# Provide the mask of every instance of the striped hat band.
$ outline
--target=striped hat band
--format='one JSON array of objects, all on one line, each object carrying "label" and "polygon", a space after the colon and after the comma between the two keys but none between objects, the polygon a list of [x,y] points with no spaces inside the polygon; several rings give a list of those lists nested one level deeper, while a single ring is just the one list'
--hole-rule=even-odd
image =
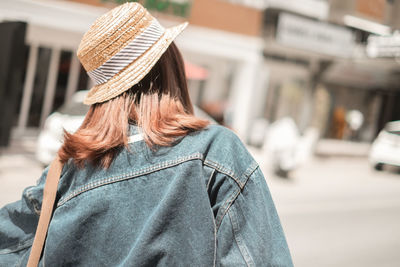
[{"label": "striped hat band", "polygon": [[90,105],[105,102],[117,96],[130,89],[136,84],[140,82],[151,70],[178,35],[189,25],[185,22],[164,29],[155,18],[140,4],[136,2],[128,2],[110,10],[96,19],[82,38],[77,51],[77,55],[81,63],[94,83],[90,89],[84,100],[84,104]]},{"label": "striped hat band", "polygon": [[156,43],[165,32],[165,29],[160,25],[156,19],[153,19],[149,26],[141,33],[134,39],[123,48],[100,66],[92,71],[86,72],[96,85],[105,83],[133,62],[149,49],[153,45]]}]

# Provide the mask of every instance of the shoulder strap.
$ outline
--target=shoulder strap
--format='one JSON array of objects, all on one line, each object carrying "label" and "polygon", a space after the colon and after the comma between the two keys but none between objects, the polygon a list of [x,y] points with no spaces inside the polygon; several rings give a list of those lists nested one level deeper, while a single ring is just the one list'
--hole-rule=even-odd
[{"label": "shoulder strap", "polygon": [[58,185],[63,165],[60,161],[57,155],[51,164],[47,175],[43,194],[43,198],[39,220],[34,239],[28,262],[27,267],[37,267],[41,256],[47,233],[54,206]]}]

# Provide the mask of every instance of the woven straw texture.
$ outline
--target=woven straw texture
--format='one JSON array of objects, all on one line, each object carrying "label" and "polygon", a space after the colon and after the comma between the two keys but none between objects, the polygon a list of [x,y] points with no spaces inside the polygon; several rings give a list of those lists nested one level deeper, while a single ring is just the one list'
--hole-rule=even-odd
[{"label": "woven straw texture", "polygon": [[[86,71],[92,71],[99,67],[112,57],[131,42],[138,36],[155,20],[146,9],[137,3],[126,3],[111,10],[98,18],[83,37],[78,49],[78,57]],[[139,82],[149,72],[171,43],[184,29],[188,23],[182,23],[180,25],[166,29],[164,34],[148,50],[117,74],[106,82],[92,87],[84,100],[84,104],[90,105],[96,103],[101,103],[119,95]]]}]

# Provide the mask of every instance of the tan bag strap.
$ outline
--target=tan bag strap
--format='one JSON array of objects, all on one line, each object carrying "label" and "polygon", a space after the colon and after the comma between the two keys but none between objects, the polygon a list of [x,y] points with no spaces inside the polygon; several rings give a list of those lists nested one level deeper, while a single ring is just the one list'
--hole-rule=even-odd
[{"label": "tan bag strap", "polygon": [[47,233],[54,206],[58,185],[63,165],[60,161],[58,155],[51,164],[47,175],[43,194],[43,198],[39,220],[34,239],[28,262],[26,267],[37,267],[41,256]]}]

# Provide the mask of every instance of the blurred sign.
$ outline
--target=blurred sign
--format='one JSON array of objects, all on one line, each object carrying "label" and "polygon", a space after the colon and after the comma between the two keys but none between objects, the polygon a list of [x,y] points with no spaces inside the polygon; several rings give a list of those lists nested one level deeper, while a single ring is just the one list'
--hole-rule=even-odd
[{"label": "blurred sign", "polygon": [[400,55],[400,32],[396,32],[391,36],[380,36],[370,35],[368,39],[368,42],[366,50],[368,56],[373,58],[378,57],[399,57]]},{"label": "blurred sign", "polygon": [[[329,2],[322,0],[283,0],[264,0],[265,8],[273,8],[280,9],[300,14],[311,17],[317,18],[323,20],[328,18],[329,12]],[[252,0],[259,2],[262,0]],[[246,2],[246,0],[241,1]]]},{"label": "blurred sign", "polygon": [[356,11],[371,18],[381,21],[384,19],[385,14],[386,0],[357,0],[356,5]]},{"label": "blurred sign", "polygon": [[329,12],[329,5],[328,1],[324,0],[224,0],[232,3],[253,8],[257,9],[262,10],[269,8],[278,9],[296,13],[299,14],[320,19],[327,19]]},{"label": "blurred sign", "polygon": [[223,0],[225,1],[244,6],[258,9],[262,10],[265,9],[267,0]]},{"label": "blurred sign", "polygon": [[279,18],[277,29],[277,37],[276,35],[277,42],[290,47],[307,50],[318,53],[341,57],[351,57],[355,43],[351,30],[338,26],[326,23],[320,22],[290,14],[282,13]]},{"label": "blurred sign", "polygon": [[192,6],[189,23],[193,25],[215,29],[252,36],[260,36],[262,25],[263,11],[257,9],[236,4],[225,1],[207,0],[194,0]]}]

